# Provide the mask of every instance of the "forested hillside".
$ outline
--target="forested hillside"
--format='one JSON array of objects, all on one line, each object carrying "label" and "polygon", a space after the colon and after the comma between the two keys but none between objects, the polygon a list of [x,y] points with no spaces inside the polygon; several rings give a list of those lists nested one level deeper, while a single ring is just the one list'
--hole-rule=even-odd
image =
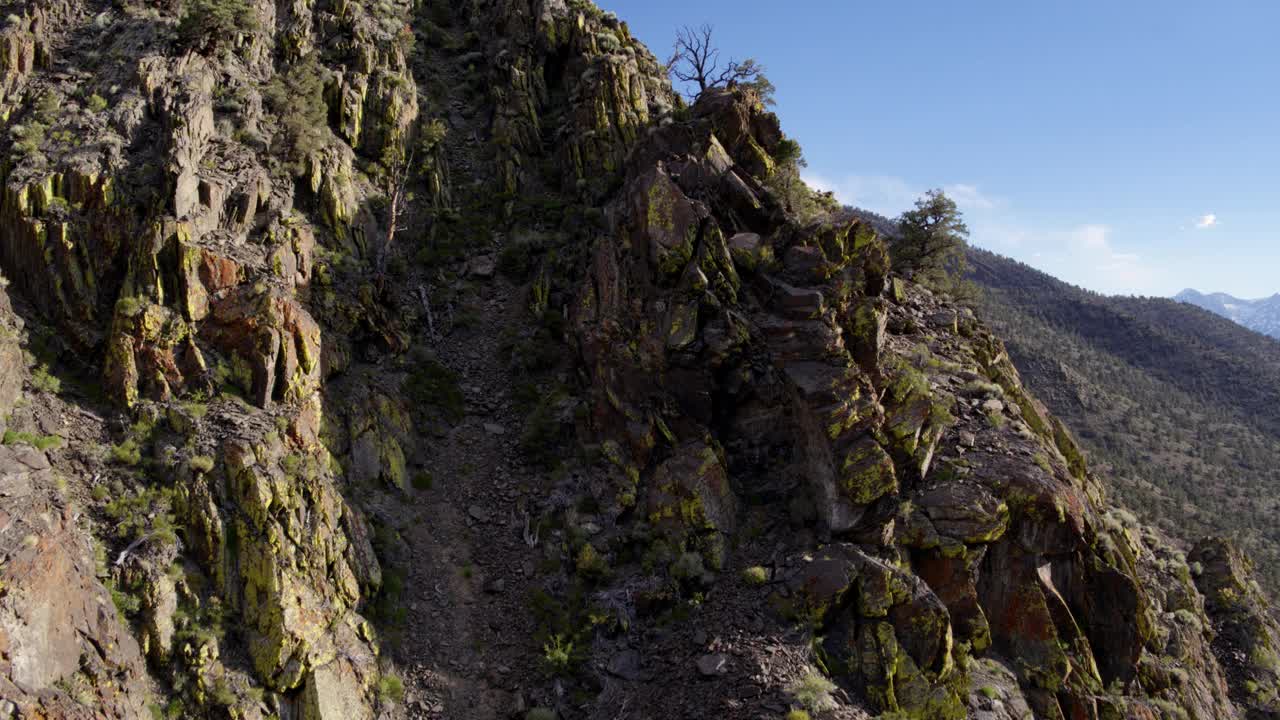
[{"label": "forested hillside", "polygon": [[1003,336],[1017,366],[1035,393],[1071,426],[1094,456],[1095,466],[1110,465],[1119,499],[1147,520],[1188,541],[1213,531],[1237,536],[1258,561],[1258,571],[1273,591],[1280,582],[1280,530],[1274,522],[1280,484],[1280,344],[1199,308],[1162,298],[1108,297],[1074,287],[1010,259],[974,248],[969,254],[971,278],[984,288],[979,314]]}]

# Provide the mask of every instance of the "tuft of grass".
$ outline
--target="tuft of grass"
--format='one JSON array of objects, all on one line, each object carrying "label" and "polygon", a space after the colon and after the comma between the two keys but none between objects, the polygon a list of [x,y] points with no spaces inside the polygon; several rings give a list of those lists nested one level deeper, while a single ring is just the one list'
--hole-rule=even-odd
[{"label": "tuft of grass", "polygon": [[562,676],[567,676],[571,674],[577,664],[576,644],[561,634],[556,634],[543,646],[544,660],[555,675]]},{"label": "tuft of grass", "polygon": [[224,708],[229,708],[235,705],[237,701],[237,696],[226,679],[219,679],[215,684],[210,693],[210,696],[213,703]]},{"label": "tuft of grass", "polygon": [[830,694],[837,688],[830,680],[816,670],[810,670],[803,676],[791,684],[788,689],[797,702],[810,712],[820,712],[835,708],[836,704]]},{"label": "tuft of grass", "polygon": [[580,576],[591,579],[599,579],[605,577],[609,572],[608,560],[601,554],[596,549],[592,544],[586,543],[582,547],[576,559],[576,570]]},{"label": "tuft of grass", "polygon": [[982,695],[989,699],[994,700],[999,697],[999,693],[997,689],[991,686],[983,686],[979,691]]},{"label": "tuft of grass", "polygon": [[744,569],[742,573],[742,579],[749,585],[757,586],[762,585],[768,581],[768,571],[763,566],[753,566]]},{"label": "tuft of grass", "polygon": [[387,703],[399,703],[403,700],[404,694],[404,689],[403,684],[400,678],[393,674],[388,673],[380,676],[377,686],[377,694],[380,702]]},{"label": "tuft of grass", "polygon": [[132,438],[128,438],[122,442],[111,447],[110,454],[110,459],[114,462],[128,466],[135,466],[141,462],[141,449],[137,441]]},{"label": "tuft of grass", "polygon": [[51,373],[47,365],[42,364],[33,369],[30,381],[31,385],[36,391],[57,394],[61,391],[61,380]]},{"label": "tuft of grass", "polygon": [[27,432],[19,432],[11,430],[6,430],[0,442],[5,445],[22,444],[26,444],[34,447],[42,451],[57,447],[61,445],[62,439],[58,436],[54,435],[42,436]]},{"label": "tuft of grass", "polygon": [[525,716],[525,720],[557,720],[557,714],[553,709],[542,707],[530,709]]},{"label": "tuft of grass", "polygon": [[811,716],[806,710],[794,709],[786,713],[785,720],[810,720]]},{"label": "tuft of grass", "polygon": [[190,458],[189,465],[193,471],[201,473],[207,473],[213,470],[215,462],[212,457],[203,455],[197,455]]}]

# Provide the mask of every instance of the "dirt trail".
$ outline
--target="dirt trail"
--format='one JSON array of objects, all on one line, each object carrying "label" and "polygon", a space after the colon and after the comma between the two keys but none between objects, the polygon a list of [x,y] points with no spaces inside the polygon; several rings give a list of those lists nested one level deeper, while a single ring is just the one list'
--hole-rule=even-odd
[{"label": "dirt trail", "polygon": [[431,489],[410,490],[404,497],[391,498],[374,512],[397,529],[406,549],[401,569],[405,572],[403,599],[407,618],[396,654],[406,677],[406,716],[416,718],[503,718],[518,707],[517,696],[535,668],[512,666],[528,656],[527,647],[533,630],[527,626],[527,583],[533,572],[533,550],[525,540],[523,491],[533,481],[516,456],[520,419],[506,393],[511,381],[498,351],[502,336],[523,317],[522,293],[499,278],[490,278],[480,287],[485,317],[476,327],[458,331],[436,344],[439,361],[457,373],[466,399],[466,416],[440,437],[422,438],[426,451],[425,469],[432,479]]}]

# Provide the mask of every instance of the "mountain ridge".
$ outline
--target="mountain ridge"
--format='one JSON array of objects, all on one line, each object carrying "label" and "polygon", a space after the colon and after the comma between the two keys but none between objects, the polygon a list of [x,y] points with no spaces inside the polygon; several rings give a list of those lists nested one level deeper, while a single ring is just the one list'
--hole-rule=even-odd
[{"label": "mountain ridge", "polygon": [[1174,296],[1175,300],[1200,307],[1269,337],[1280,339],[1280,292],[1264,298],[1250,299],[1241,299],[1223,292],[1203,293],[1189,287]]}]

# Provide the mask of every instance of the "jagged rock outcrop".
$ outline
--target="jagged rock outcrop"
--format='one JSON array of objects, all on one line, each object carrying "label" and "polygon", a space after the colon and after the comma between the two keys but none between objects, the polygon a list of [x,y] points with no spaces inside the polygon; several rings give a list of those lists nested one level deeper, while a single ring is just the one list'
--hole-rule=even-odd
[{"label": "jagged rock outcrop", "polygon": [[[369,259],[375,254],[379,220],[367,204],[380,187],[365,175],[371,160],[393,163],[406,155],[418,119],[419,95],[405,56],[408,6],[295,3],[278,19],[274,6],[255,4],[257,31],[223,41],[237,46],[236,53],[184,48],[164,27],[174,16],[147,19],[128,3],[90,18],[79,3],[30,2],[4,30],[0,109],[15,131],[0,170],[0,263],[27,300],[60,332],[63,344],[99,366],[110,399],[149,420],[173,405],[163,431],[186,436],[190,451],[166,457],[155,477],[178,475],[177,503],[186,543],[204,578],[199,586],[135,567],[149,652],[198,678],[193,701],[222,703],[245,689],[223,672],[225,644],[175,640],[174,614],[200,614],[213,602],[245,627],[247,649],[256,680],[313,718],[357,717],[367,711],[366,692],[378,675],[374,637],[356,610],[379,585],[380,573],[361,514],[340,495],[331,457],[320,442],[322,328],[305,306],[318,232],[329,246]],[[263,101],[274,79],[322,53],[338,73],[317,64],[332,128],[307,128],[317,139],[303,160],[304,182],[278,157],[291,141],[288,119],[270,115]],[[55,47],[71,32],[81,33],[64,60],[80,65],[93,53],[108,51],[124,72],[69,80],[46,72]],[[181,411],[182,403],[236,386],[259,408],[277,406],[268,418],[253,410],[215,410],[205,421]],[[291,109],[312,99],[285,94]],[[253,703],[243,703],[244,717],[258,717]]]},{"label": "jagged rock outcrop", "polygon": [[801,226],[778,211],[756,176],[779,136],[748,93],[704,94],[688,123],[663,127],[635,152],[611,231],[600,238],[574,311],[575,331],[591,381],[590,423],[617,469],[615,506],[621,513],[637,498],[668,495],[667,467],[692,438],[717,448],[730,479],[698,485],[707,474],[684,473],[693,485],[682,544],[715,568],[733,520],[708,521],[697,500],[712,494],[751,504],[801,495],[810,499],[803,511],[832,542],[787,565],[788,578],[772,600],[781,612],[817,625],[827,668],[879,711],[900,711],[923,717],[963,717],[968,710],[967,657],[999,659],[1018,678],[1019,692],[1038,718],[1141,717],[1172,701],[1199,717],[1225,717],[1235,713],[1221,693],[1221,671],[1203,641],[1187,638],[1199,677],[1181,688],[1140,677],[1167,640],[1135,554],[1115,551],[1101,487],[1066,430],[1026,393],[1002,346],[969,312],[893,277],[882,242],[863,224]]},{"label": "jagged rock outcrop", "polygon": [[[777,182],[785,134],[752,88],[712,88],[687,106],[621,20],[579,0],[245,4],[253,23],[194,48],[173,28],[181,8],[26,0],[0,35],[0,112],[12,130],[0,144],[0,263],[36,324],[85,376],[99,379],[115,416],[77,434],[82,445],[59,459],[76,488],[65,499],[34,434],[0,448],[0,704],[0,714],[138,717],[150,686],[169,715],[318,720],[396,716],[397,680],[380,630],[430,602],[537,614],[500,648],[531,657],[475,664],[482,633],[409,640],[440,663],[411,681],[464,695],[482,681],[502,687],[502,712],[525,713],[535,695],[567,717],[601,716],[631,702],[662,715],[753,717],[778,712],[795,676],[812,664],[835,680],[843,709],[925,718],[1115,719],[1272,717],[1277,631],[1242,559],[1227,544],[1205,543],[1187,560],[1111,506],[1067,429],[1025,390],[1002,344],[966,308],[894,274],[886,244],[869,222],[798,215]],[[409,548],[401,532],[472,531],[540,555],[490,561],[477,604],[470,561],[450,536]],[[434,483],[423,458],[454,457],[452,484],[495,488],[459,509],[386,509]],[[486,478],[459,457],[510,432],[487,415],[531,405],[515,444],[551,464],[494,459]],[[0,419],[14,405],[23,377],[22,325],[0,292]],[[458,373],[437,361],[449,326],[480,325],[485,342],[453,353],[469,371],[491,350],[512,358],[509,373]],[[53,427],[88,398],[45,380],[31,395],[59,411],[23,415],[28,427]],[[405,572],[384,568],[379,553],[405,554],[415,563],[466,562],[404,596]],[[680,656],[686,633],[698,647],[697,684],[653,663]],[[502,606],[507,571],[536,590]],[[519,318],[498,318],[494,288],[512,291]],[[675,682],[726,704],[692,709]],[[497,713],[491,692],[457,713]],[[89,529],[116,557],[97,568]],[[54,49],[82,73],[54,70]],[[398,520],[373,524],[365,509]]]}]

